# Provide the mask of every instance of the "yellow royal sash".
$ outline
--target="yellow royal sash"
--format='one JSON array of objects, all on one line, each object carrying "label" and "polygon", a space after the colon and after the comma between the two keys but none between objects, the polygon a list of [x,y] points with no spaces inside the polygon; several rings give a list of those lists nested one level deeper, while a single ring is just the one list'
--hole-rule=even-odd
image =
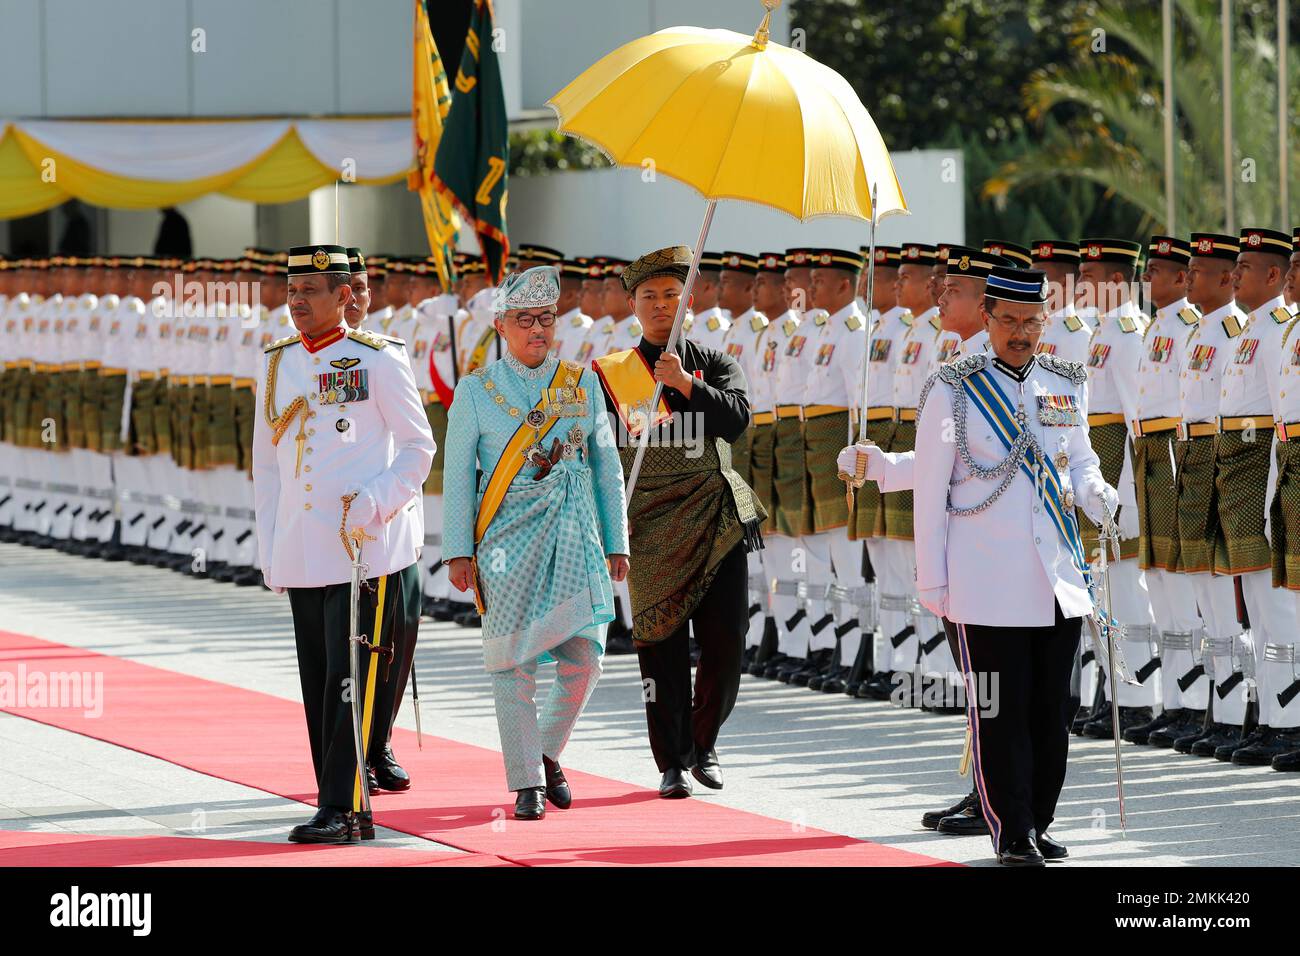
[{"label": "yellow royal sash", "polygon": [[[639,436],[647,419],[650,402],[656,386],[651,369],[641,352],[636,348],[614,352],[594,361],[593,366],[605,389],[613,401],[620,421],[631,437]],[[671,412],[661,394],[653,427],[671,419]]]},{"label": "yellow royal sash", "polygon": [[[566,362],[560,362],[550,383],[534,410],[541,411],[547,418],[537,430],[525,421],[518,426],[491,472],[476,519],[475,528],[475,552],[503,501],[511,483],[526,462],[524,455],[526,449],[546,436],[558,420],[559,415],[551,414],[548,395],[553,395],[556,388],[573,388],[580,379],[582,367]],[[486,612],[476,553],[471,559],[476,606],[480,615]]]},{"label": "yellow royal sash", "polygon": [[489,327],[479,339],[472,352],[466,369],[467,373],[484,366],[486,362],[487,351],[497,334],[494,327]]}]

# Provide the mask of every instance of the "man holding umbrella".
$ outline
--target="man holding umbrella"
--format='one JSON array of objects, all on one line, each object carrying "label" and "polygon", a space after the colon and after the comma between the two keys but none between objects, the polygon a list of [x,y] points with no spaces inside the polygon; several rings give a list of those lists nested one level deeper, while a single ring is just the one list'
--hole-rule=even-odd
[{"label": "man holding umbrella", "polygon": [[[662,777],[659,794],[666,798],[688,797],[693,791],[686,770],[705,786],[720,790],[723,782],[714,745],[736,699],[747,627],[747,551],[761,547],[760,527],[767,515],[749,487],[731,468],[730,445],[749,425],[750,410],[744,374],[733,357],[680,338],[673,352],[666,349],[690,265],[691,249],[678,245],[648,253],[623,269],[622,280],[643,335],[636,348],[612,353],[594,362],[605,392],[607,406],[619,423],[618,437],[625,473],[630,471],[642,429],[652,429],[638,481],[628,504],[631,562],[628,578],[651,748]],[[692,629],[701,652],[692,694],[688,632]],[[661,400],[650,414],[656,382],[664,384]]]}]

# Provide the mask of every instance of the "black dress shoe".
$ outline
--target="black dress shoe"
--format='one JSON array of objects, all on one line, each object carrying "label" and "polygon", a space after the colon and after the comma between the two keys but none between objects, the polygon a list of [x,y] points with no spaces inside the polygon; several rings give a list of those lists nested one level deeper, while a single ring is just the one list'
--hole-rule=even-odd
[{"label": "black dress shoe", "polygon": [[572,800],[571,791],[562,769],[557,761],[543,755],[542,759],[546,783],[545,790],[545,796],[557,809],[566,810],[571,806]]},{"label": "black dress shoe", "polygon": [[383,790],[393,792],[402,792],[410,789],[411,783],[409,775],[396,761],[392,752],[391,746],[385,746],[375,760],[374,771],[378,786]]},{"label": "black dress shoe", "polygon": [[545,816],[544,787],[532,787],[518,790],[513,814],[516,819],[523,820],[538,820]]},{"label": "black dress shoe", "polygon": [[255,586],[261,587],[263,581],[263,577],[260,570],[253,568],[244,568],[239,571],[232,580],[233,585],[244,587]]},{"label": "black dress shoe", "polygon": [[1230,740],[1214,750],[1215,759],[1224,762],[1231,762],[1234,754],[1239,749],[1245,749],[1263,741],[1268,734],[1268,727],[1256,727],[1250,734],[1243,736],[1236,740]]},{"label": "black dress shoe", "polygon": [[1205,712],[1201,710],[1184,709],[1182,713],[1182,719],[1150,733],[1147,744],[1160,748],[1172,748],[1177,739],[1200,731],[1204,724]]},{"label": "black dress shoe", "polygon": [[454,622],[456,617],[467,609],[467,605],[444,599],[438,602],[432,609],[432,615],[436,620],[444,622]]},{"label": "black dress shoe", "polygon": [[1035,837],[1036,845],[1044,860],[1060,860],[1068,857],[1068,848],[1045,832]]},{"label": "black dress shoe", "polygon": [[779,668],[790,659],[788,655],[778,651],[765,661],[756,661],[750,671],[751,675],[766,679],[774,679]]},{"label": "black dress shoe", "polygon": [[691,768],[691,774],[699,782],[710,789],[719,790],[723,788],[723,781],[715,748],[710,750],[698,758],[695,766]]},{"label": "black dress shoe", "polygon": [[[1104,714],[1084,725],[1083,735],[1097,739],[1109,740],[1113,739],[1113,717],[1108,707]],[[1121,735],[1125,729],[1151,722],[1152,715],[1149,707],[1121,707],[1119,709],[1119,720]]]},{"label": "black dress shoe", "polygon": [[1297,748],[1274,757],[1271,763],[1272,769],[1282,772],[1295,772],[1300,771],[1300,746],[1295,747]]},{"label": "black dress shoe", "polygon": [[778,682],[790,684],[794,676],[804,670],[808,665],[809,659],[815,652],[810,652],[809,657],[805,658],[790,658],[784,664],[779,667],[775,676]]},{"label": "black dress shoe", "polygon": [[791,674],[789,682],[792,686],[807,686],[812,679],[822,673],[830,665],[834,650],[827,648],[810,653],[803,668]]},{"label": "black dress shoe", "polygon": [[758,650],[758,645],[751,645],[746,647],[741,659],[740,668],[742,675],[748,673],[749,669],[753,663]]},{"label": "black dress shoe", "polygon": [[366,776],[368,793],[372,796],[379,794],[381,791],[373,767],[367,764],[366,771]]},{"label": "black dress shoe", "polygon": [[1198,756],[1212,756],[1214,748],[1226,738],[1222,736],[1226,731],[1227,725],[1215,722],[1207,726],[1201,727],[1196,727],[1183,736],[1176,738],[1173,744],[1173,749],[1178,753],[1192,754],[1195,746],[1203,740],[1215,738],[1215,742],[1211,744],[1209,750],[1198,754]]},{"label": "black dress shoe", "polygon": [[869,699],[881,701],[889,701],[895,688],[894,671],[877,671],[868,678],[859,689],[856,696],[860,699]]},{"label": "black dress shoe", "polygon": [[349,810],[329,806],[319,808],[308,823],[296,826],[292,829],[288,838],[291,843],[336,844],[356,842],[358,838],[358,822],[355,815]]},{"label": "black dress shoe", "polygon": [[990,831],[981,807],[977,800],[974,805],[954,814],[941,819],[936,829],[941,833],[949,835],[964,836],[989,835]]},{"label": "black dress shoe", "polygon": [[998,863],[1007,866],[1045,866],[1044,857],[1031,837],[1027,836],[1011,841],[1008,846],[998,851]]},{"label": "black dress shoe", "polygon": [[1233,764],[1249,766],[1268,766],[1277,755],[1291,751],[1300,745],[1300,739],[1295,730],[1277,730],[1270,728],[1258,741],[1244,746],[1233,752],[1231,759]]},{"label": "black dress shoe", "polygon": [[971,807],[978,807],[978,794],[973,790],[956,804],[946,809],[925,812],[922,817],[922,826],[928,829],[935,830],[944,818],[961,813]]},{"label": "black dress shoe", "polygon": [[1148,743],[1148,739],[1151,733],[1180,720],[1182,713],[1182,709],[1166,709],[1145,724],[1141,724],[1127,729],[1122,732],[1122,738],[1126,741],[1143,745]]},{"label": "black dress shoe", "polygon": [[659,797],[667,799],[678,799],[692,796],[692,787],[689,780],[685,777],[682,770],[676,767],[667,769],[663,774],[659,788]]},{"label": "black dress shoe", "polygon": [[481,617],[475,608],[472,607],[468,610],[455,615],[454,622],[460,626],[471,628],[477,628],[481,627],[482,623]]},{"label": "black dress shoe", "polygon": [[[840,665],[832,670],[821,682],[820,689],[822,693],[839,694],[846,692],[848,678],[851,671],[850,666]],[[813,686],[810,681],[810,688]]]}]

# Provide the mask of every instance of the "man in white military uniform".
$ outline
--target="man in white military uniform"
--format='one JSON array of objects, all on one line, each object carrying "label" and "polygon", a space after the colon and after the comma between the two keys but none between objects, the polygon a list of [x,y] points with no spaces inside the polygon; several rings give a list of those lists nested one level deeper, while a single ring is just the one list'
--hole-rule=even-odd
[{"label": "man in white military uniform", "polygon": [[1046,325],[1038,346],[1039,351],[1070,361],[1086,362],[1092,328],[1079,317],[1075,307],[1074,292],[1080,258],[1079,242],[1053,240],[1036,240],[1032,245],[1032,266],[1043,270],[1047,275],[1050,287]]},{"label": "man in white military uniform", "polygon": [[702,346],[721,350],[731,323],[731,314],[721,303],[721,273],[724,259],[732,254],[706,251],[701,254],[696,282],[692,288],[692,301],[688,304],[691,311],[689,324],[684,324],[684,328],[693,342]]},{"label": "man in white military uniform", "polygon": [[921,413],[917,433],[915,511],[918,592],[925,607],[956,624],[973,738],[973,773],[999,862],[1008,865],[1042,865],[1044,858],[1064,858],[1067,849],[1048,835],[1065,775],[1068,746],[1070,679],[1084,617],[1094,612],[1073,510],[1076,500],[1092,515],[1115,511],[1117,496],[1103,480],[1087,434],[1085,372],[1081,366],[1034,354],[1044,315],[1047,284],[1044,272],[996,267],[989,274],[984,311],[993,354],[975,353],[943,368]]},{"label": "man in white military uniform", "polygon": [[[557,354],[560,359],[585,365],[587,358],[582,352],[594,319],[581,310],[579,303],[587,267],[575,260],[563,260],[558,266],[560,281],[560,297],[556,305],[558,316],[556,326],[556,344]],[[585,353],[591,354],[589,347]]]},{"label": "man in white military uniform", "polygon": [[[1138,367],[1143,355],[1143,319],[1131,297],[1141,245],[1125,240],[1102,238],[1080,242],[1079,286],[1098,308],[1100,319],[1092,338],[1086,365],[1088,372],[1089,439],[1098,455],[1103,476],[1120,493],[1120,560],[1112,560],[1109,571],[1111,614],[1125,629],[1124,650],[1130,667],[1148,677],[1140,684],[1118,683],[1120,731],[1150,722],[1157,692],[1150,664],[1156,655],[1152,642],[1152,613],[1144,575],[1137,562],[1139,526],[1130,442],[1130,423],[1137,419]],[[1072,725],[1078,731],[1098,739],[1113,739],[1113,722],[1109,705],[1105,705],[1087,721]],[[1085,552],[1090,561],[1096,559],[1097,531],[1087,522],[1080,524]],[[1099,703],[1108,701],[1110,683],[1100,668],[1094,668]]]},{"label": "man in white military uniform", "polygon": [[[1275,453],[1277,476],[1272,491],[1270,515],[1274,586],[1286,590],[1300,616],[1300,527],[1300,372],[1300,333],[1293,317],[1284,330],[1275,398]],[[1269,682],[1278,690],[1269,706],[1276,704],[1281,712],[1272,716],[1276,727],[1293,727],[1298,721],[1295,711],[1300,710],[1300,667],[1296,661],[1295,634],[1289,643],[1284,637],[1276,642],[1281,645],[1271,654],[1266,650],[1264,666],[1271,668]],[[1284,284],[1284,300],[1293,311],[1300,298],[1300,226],[1292,233],[1292,251]],[[1279,741],[1286,749],[1272,758],[1271,766],[1278,771],[1300,771],[1300,741],[1292,734],[1279,734]]]},{"label": "man in white military uniform", "polygon": [[1138,563],[1144,572],[1161,654],[1142,667],[1130,667],[1141,682],[1156,681],[1163,710],[1150,721],[1127,728],[1121,733],[1126,741],[1147,745],[1152,733],[1185,719],[1185,711],[1205,712],[1209,682],[1196,676],[1184,689],[1181,679],[1193,669],[1193,639],[1199,644],[1203,626],[1190,578],[1178,573],[1177,493],[1173,464],[1175,439],[1180,419],[1180,385],[1186,355],[1183,345],[1200,318],[1186,298],[1190,246],[1186,240],[1156,234],[1150,238],[1144,278],[1155,313],[1146,333],[1137,373],[1137,419],[1131,423],[1139,523]]},{"label": "man in white military uniform", "polygon": [[1285,308],[1282,289],[1291,250],[1291,236],[1276,230],[1253,227],[1243,229],[1233,277],[1234,300],[1248,317],[1234,341],[1233,356],[1223,372],[1215,453],[1215,481],[1220,532],[1215,553],[1215,576],[1234,576],[1247,613],[1254,664],[1257,712],[1254,730],[1239,740],[1227,740],[1215,752],[1215,758],[1241,765],[1269,765],[1274,757],[1290,749],[1296,738],[1300,707],[1285,709],[1277,697],[1294,681],[1292,661],[1271,664],[1269,648],[1291,650],[1297,638],[1296,608],[1288,594],[1273,587],[1271,550],[1268,534],[1268,496],[1275,483],[1276,463],[1272,452],[1275,409],[1281,388],[1279,355],[1292,314]]},{"label": "man in white military uniform", "polygon": [[[1206,233],[1192,233],[1187,299],[1203,314],[1183,343],[1184,359],[1180,385],[1180,419],[1174,447],[1178,521],[1178,569],[1191,583],[1204,625],[1203,643],[1194,637],[1188,649],[1193,652],[1195,662],[1184,674],[1171,667],[1164,679],[1178,681],[1185,692],[1209,675],[1214,679],[1207,696],[1214,718],[1196,709],[1186,709],[1181,720],[1151,733],[1147,743],[1201,756],[1213,756],[1215,749],[1230,740],[1239,738],[1246,705],[1237,648],[1242,630],[1232,578],[1213,575],[1214,553],[1219,532],[1219,518],[1214,495],[1215,450],[1222,376],[1230,361],[1234,337],[1245,324],[1245,316],[1233,302],[1232,275],[1239,247],[1238,237]],[[1166,635],[1164,648],[1172,646]],[[1218,693],[1226,683],[1229,691]],[[1182,649],[1180,640],[1173,649]]]},{"label": "man in white military uniform", "polygon": [[363,750],[392,760],[386,741],[413,655],[420,609],[419,558],[424,536],[420,492],[434,455],[434,443],[402,343],[370,333],[347,330],[343,312],[351,294],[347,251],[337,246],[302,246],[289,250],[289,304],[298,335],[270,344],[259,386],[253,457],[260,564],[268,587],[278,593],[289,590],[309,737],[319,790],[317,814],[290,834],[293,842],[338,843],[373,837],[373,822],[359,817],[363,780],[357,762],[350,707],[343,692],[348,679],[350,586],[353,548],[368,539],[363,555],[367,585],[359,602],[373,651],[361,654]]}]

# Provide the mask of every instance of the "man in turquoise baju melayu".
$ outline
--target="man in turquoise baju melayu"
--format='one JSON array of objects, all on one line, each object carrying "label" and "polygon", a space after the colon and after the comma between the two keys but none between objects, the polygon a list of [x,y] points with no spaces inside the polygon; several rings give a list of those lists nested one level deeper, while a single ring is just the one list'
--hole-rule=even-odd
[{"label": "man in turquoise baju melayu", "polygon": [[[508,347],[506,355],[460,379],[450,408],[444,465],[444,552],[452,584],[462,591],[475,586],[481,601],[485,664],[492,680],[508,788],[517,793],[515,818],[540,819],[547,799],[559,809],[568,808],[572,798],[558,759],[599,677],[607,627],[615,615],[611,580],[623,581],[628,569],[628,537],[622,467],[595,373],[551,356],[560,283],[554,266],[540,266],[506,278],[495,297],[495,328]],[[538,662],[554,659],[558,672],[539,716],[534,698]]]}]

